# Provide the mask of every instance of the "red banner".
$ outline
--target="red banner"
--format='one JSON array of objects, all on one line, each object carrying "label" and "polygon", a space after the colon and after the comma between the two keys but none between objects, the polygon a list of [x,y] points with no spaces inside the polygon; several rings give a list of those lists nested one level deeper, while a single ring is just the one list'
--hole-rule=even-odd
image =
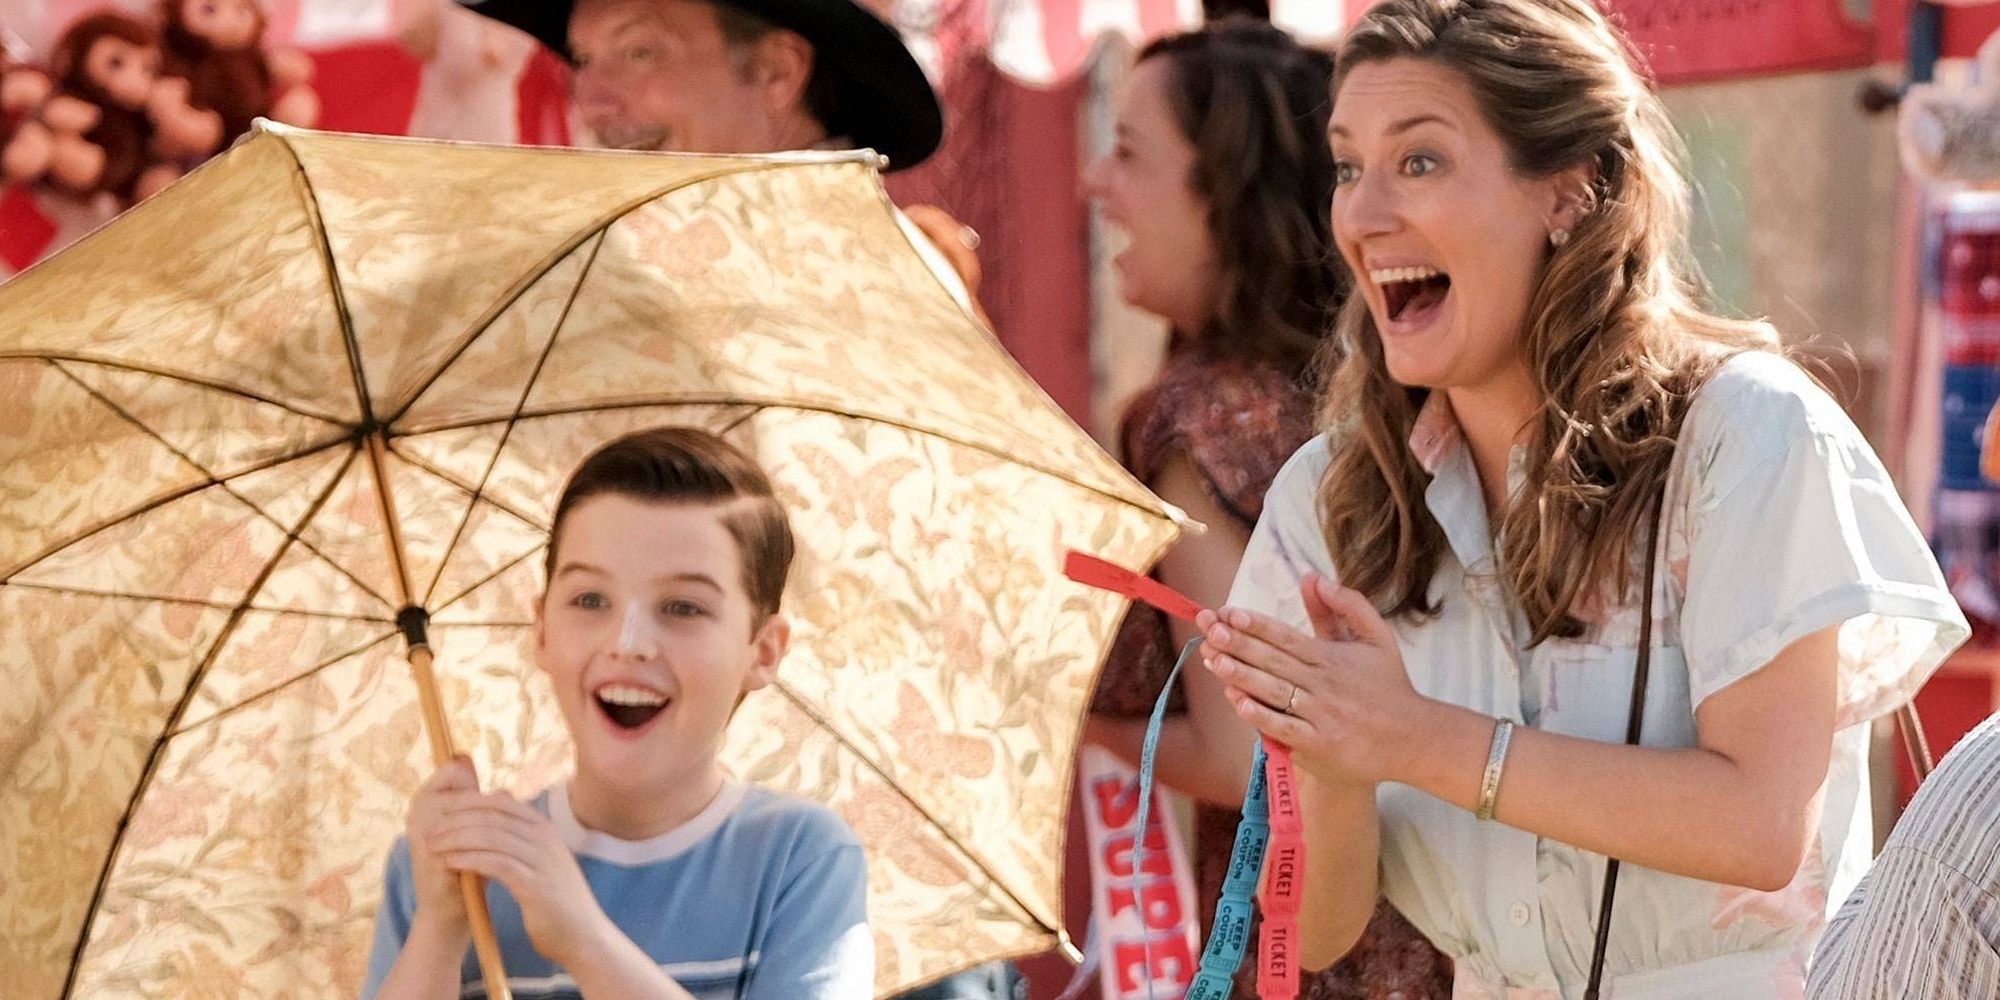
[{"label": "red banner", "polygon": [[1673,84],[1756,75],[1869,66],[1875,55],[1875,27],[1849,18],[1841,0],[1608,0],[1607,7],[1630,35],[1657,84]]}]

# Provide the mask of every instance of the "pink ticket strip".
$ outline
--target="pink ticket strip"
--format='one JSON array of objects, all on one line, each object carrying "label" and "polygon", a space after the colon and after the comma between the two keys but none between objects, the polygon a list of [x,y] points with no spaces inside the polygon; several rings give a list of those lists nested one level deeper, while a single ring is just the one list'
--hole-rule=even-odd
[{"label": "pink ticket strip", "polygon": [[1261,903],[1264,919],[1259,936],[1259,967],[1257,989],[1260,1000],[1295,1000],[1300,988],[1298,919],[1305,852],[1296,778],[1290,748],[1282,743],[1266,741],[1265,765],[1268,790],[1270,836],[1267,849]]}]

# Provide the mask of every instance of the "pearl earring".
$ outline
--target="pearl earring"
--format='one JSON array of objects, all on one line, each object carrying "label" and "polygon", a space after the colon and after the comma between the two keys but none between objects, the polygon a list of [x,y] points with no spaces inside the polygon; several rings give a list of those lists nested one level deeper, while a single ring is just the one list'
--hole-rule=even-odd
[{"label": "pearl earring", "polygon": [[1569,240],[1571,234],[1569,230],[1565,229],[1555,229],[1549,235],[1549,241],[1552,247],[1559,248],[1563,247]]}]

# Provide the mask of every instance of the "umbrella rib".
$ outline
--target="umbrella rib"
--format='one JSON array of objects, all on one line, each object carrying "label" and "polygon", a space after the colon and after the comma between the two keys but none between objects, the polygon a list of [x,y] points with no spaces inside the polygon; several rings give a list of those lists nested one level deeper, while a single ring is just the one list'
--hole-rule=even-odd
[{"label": "umbrella rib", "polygon": [[[451,597],[433,606],[425,605],[434,615],[452,607],[476,591],[547,548],[547,541],[517,555]],[[392,443],[389,450],[402,460],[423,472],[427,472],[449,486],[471,495],[471,488],[444,472],[419,459],[397,451]],[[474,503],[485,503],[504,513],[545,532],[550,530],[533,518],[498,502],[489,497],[474,497]],[[479,627],[489,625],[509,628],[521,623],[462,623],[444,623],[452,627]]]},{"label": "umbrella rib", "polygon": [[66,352],[49,352],[27,353],[0,352],[0,360],[16,359],[83,364],[136,374],[142,374],[232,395],[337,427],[348,428],[348,422],[329,415],[310,411],[280,400],[233,384],[125,361],[114,361],[85,354]]},{"label": "umbrella rib", "polygon": [[[320,663],[302,673],[243,699],[234,705],[175,730],[167,736],[173,738],[231,714],[253,702],[263,699],[325,670],[348,658],[362,653],[388,639],[396,638],[401,632],[392,631]],[[438,611],[448,608],[468,595],[542,550],[542,545],[516,557],[434,609]],[[433,626],[444,629],[465,628],[533,628],[533,622],[502,622],[467,623],[446,622]],[[378,621],[374,619],[345,618],[350,621],[363,622]],[[273,610],[254,607],[248,610],[259,611]]]},{"label": "umbrella rib", "polygon": [[[95,589],[91,588],[13,581],[4,585],[21,589],[72,596],[148,602],[217,610],[233,610],[238,606],[231,602]],[[395,624],[387,617],[375,617],[327,612],[257,606],[253,605],[247,610],[260,612],[346,622]]]},{"label": "umbrella rib", "polygon": [[[397,630],[390,630],[349,650],[330,656],[305,670],[244,698],[238,702],[180,727],[166,735],[171,740],[235,714],[308,678],[313,678],[350,659],[403,634]],[[449,622],[441,628],[534,628],[534,622]]]},{"label": "umbrella rib", "polygon": [[519,395],[513,416],[506,424],[477,486],[472,492],[462,517],[438,562],[437,569],[424,595],[424,604],[428,606],[458,545],[511,438],[512,432],[565,326],[572,308],[595,263],[603,242],[601,233],[589,253],[540,354]]},{"label": "umbrella rib", "polygon": [[163,735],[153,742],[136,783],[104,855],[104,860],[82,922],[59,998],[68,1000],[73,994],[97,914],[130,825],[159,768],[172,733],[189,708],[208,671],[230,639],[255,596],[283,560],[284,554],[333,494],[359,452],[348,455],[339,474],[334,476],[287,535],[286,544],[279,545],[244,593],[191,676],[162,728]]},{"label": "umbrella rib", "polygon": [[717,429],[718,436],[726,436],[733,433],[744,424],[762,412],[765,407],[757,406],[749,409]]},{"label": "umbrella rib", "polygon": [[340,663],[400,636],[400,632],[392,628],[387,632],[327,659],[299,674],[241,699],[234,704],[185,725],[179,726],[166,734],[164,739],[171,740],[221,720],[283,691]]},{"label": "umbrella rib", "polygon": [[1060,929],[1047,925],[1024,901],[933,813],[907,793],[869,754],[834,727],[830,720],[816,710],[784,680],[778,679],[772,685],[795,706],[880,779],[890,789],[936,829],[961,855],[1014,905],[1045,931],[1060,934]]},{"label": "umbrella rib", "polygon": [[[454,606],[474,592],[513,569],[533,556],[546,550],[546,543],[534,547],[509,560],[484,577],[472,583],[463,590],[432,608],[433,613],[441,612]],[[441,624],[454,627],[488,623],[447,623]],[[510,625],[515,623],[492,623],[490,624]]]},{"label": "umbrella rib", "polygon": [[392,425],[401,420],[424,395],[491,327],[493,323],[543,277],[576,249],[593,236],[601,237],[611,226],[635,210],[663,196],[735,174],[770,168],[768,163],[750,163],[716,169],[678,180],[620,204],[575,232],[549,255],[529,269],[472,327],[412,394],[384,423]]},{"label": "umbrella rib", "polygon": [[[228,481],[222,479],[124,408],[78,378],[57,362],[50,362],[56,369],[109,409],[157,442],[181,460],[213,480],[214,484],[282,532],[286,530],[279,520],[230,486]],[[307,540],[300,538],[297,543],[361,590],[388,607],[394,607],[386,599]],[[313,448],[294,457],[307,457],[321,449]],[[344,434],[330,443],[337,444],[348,437]]]},{"label": "umbrella rib", "polygon": [[371,430],[377,425],[369,393],[361,351],[334,258],[313,180],[292,144],[287,141],[279,144],[291,158],[303,189],[303,204],[328,284],[328,289],[347,351],[364,430]]},{"label": "umbrella rib", "polygon": [[[820,405],[777,398],[759,398],[736,394],[717,394],[712,396],[686,396],[665,400],[630,400],[598,404],[563,406],[528,411],[514,418],[515,422],[595,412],[660,407],[739,405],[761,410],[780,409],[823,414],[881,424],[987,454],[1007,464],[1027,469],[1153,515],[1178,522],[1176,518],[1101,487],[1087,484],[1045,466],[992,446],[895,418],[859,412],[830,405]],[[457,421],[400,433],[404,437],[466,429],[497,423],[508,418],[495,416]]]},{"label": "umbrella rib", "polygon": [[[206,479],[154,497],[126,510],[119,512],[71,537],[57,543],[16,566],[0,571],[0,584],[12,583],[12,578],[70,547],[133,518],[139,517],[198,492],[227,482],[211,476]],[[234,479],[264,471],[290,461],[308,457],[343,443],[344,437],[299,452],[264,461],[236,473],[228,478]]]},{"label": "umbrella rib", "polygon": [[435,466],[420,456],[411,455],[396,447],[392,441],[389,449],[397,458],[435,477],[456,489],[482,502],[489,504],[527,524],[545,531],[550,527],[539,518],[527,514],[489,495],[479,496],[473,487],[446,471]]}]

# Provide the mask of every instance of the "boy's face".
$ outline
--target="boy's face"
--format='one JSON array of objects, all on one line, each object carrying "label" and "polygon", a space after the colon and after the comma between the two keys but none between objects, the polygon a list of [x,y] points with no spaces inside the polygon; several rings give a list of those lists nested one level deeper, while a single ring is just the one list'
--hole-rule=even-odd
[{"label": "boy's face", "polygon": [[695,776],[709,768],[720,748],[723,730],[742,695],[771,683],[788,640],[788,624],[776,615],[755,626],[756,612],[745,591],[739,546],[721,520],[719,505],[645,501],[612,493],[585,498],[567,513],[557,540],[557,557],[537,621],[538,664],[550,676],[576,746],[578,778],[641,792]]}]

